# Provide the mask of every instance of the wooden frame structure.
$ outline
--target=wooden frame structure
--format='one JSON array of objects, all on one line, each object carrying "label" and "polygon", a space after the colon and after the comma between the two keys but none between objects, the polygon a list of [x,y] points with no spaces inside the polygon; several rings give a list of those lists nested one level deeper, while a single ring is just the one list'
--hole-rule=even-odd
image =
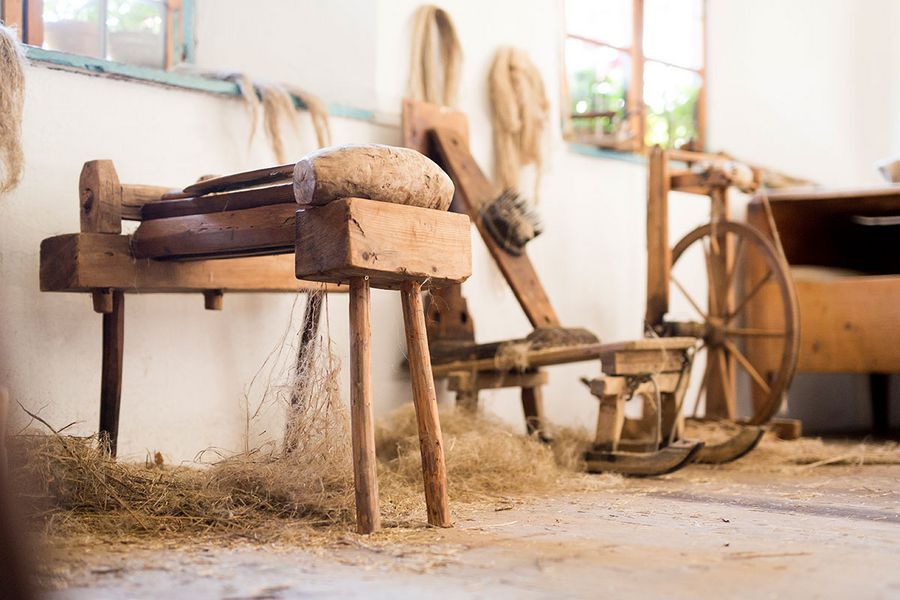
[{"label": "wooden frame structure", "polygon": [[[900,213],[900,186],[893,185],[866,189],[784,190],[755,196],[748,206],[748,222],[773,239],[781,239],[788,264],[819,267],[819,273],[805,274],[803,269],[791,269],[791,276],[797,291],[800,321],[800,337],[797,370],[803,372],[848,372],[870,374],[873,429],[882,435],[889,429],[889,374],[900,372],[900,354],[895,343],[900,335],[900,259],[897,242],[897,217]],[[771,328],[771,311],[779,299],[770,292],[758,295],[748,307],[748,327]],[[750,359],[765,363],[771,353],[764,340],[757,340],[747,348]],[[748,277],[763,267],[753,263]],[[757,393],[753,399],[758,406],[763,400]],[[838,275],[820,268],[843,270]]]},{"label": "wooden frame structure", "polygon": [[[470,275],[471,259],[468,217],[445,211],[451,200],[452,183],[430,160],[409,150],[369,145],[321,150],[293,165],[204,180],[182,190],[120,184],[111,160],[86,162],[79,184],[82,233],[51,237],[41,245],[41,290],[92,293],[95,311],[103,313],[100,432],[113,456],[116,452],[122,379],[125,292],[203,292],[206,309],[221,310],[224,291],[271,292],[334,288],[349,284],[351,355],[351,431],[358,532],[367,534],[380,529],[371,373],[370,286],[400,291],[419,436],[428,522],[436,526],[450,526],[444,454],[421,295],[422,286],[459,284]],[[142,222],[131,236],[121,235],[123,217]],[[312,322],[305,323],[303,338],[318,324],[318,309],[306,312]]]},{"label": "wooden frame structure", "polygon": [[[463,113],[428,103],[403,100],[403,144],[433,157],[452,177],[457,190],[451,210],[468,214],[535,331],[527,338],[482,344],[475,343],[473,322],[459,284],[432,289],[427,314],[434,375],[448,377],[450,389],[456,392],[457,404],[464,409],[476,409],[480,389],[519,387],[527,432],[547,439],[542,389],[548,378],[544,367],[572,362],[600,361],[604,376],[589,383],[600,404],[595,445],[586,458],[589,471],[615,471],[631,475],[658,475],[680,468],[694,460],[703,443],[681,441],[680,406],[694,342],[693,338],[648,339],[616,344],[603,344],[592,334],[582,329],[564,329],[527,254],[510,254],[495,240],[482,218],[482,207],[499,195],[468,152],[468,121]],[[624,416],[624,401],[643,392],[639,387],[653,380],[660,407],[652,420],[658,425],[640,433],[655,437],[622,443],[621,436],[628,424]],[[502,360],[503,348],[518,347],[526,365],[506,365]]]}]

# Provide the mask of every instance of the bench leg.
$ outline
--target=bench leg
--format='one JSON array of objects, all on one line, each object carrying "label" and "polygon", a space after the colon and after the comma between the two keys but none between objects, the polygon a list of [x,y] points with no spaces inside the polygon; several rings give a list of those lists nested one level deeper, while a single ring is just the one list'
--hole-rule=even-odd
[{"label": "bench leg", "polygon": [[371,374],[370,293],[369,281],[365,278],[355,278],[350,281],[350,296],[349,301],[351,344],[350,353],[351,401],[351,426],[353,465],[357,519],[357,531],[362,534],[372,533],[380,529],[380,520],[375,445]]},{"label": "bench leg", "polygon": [[416,412],[421,454],[428,520],[432,526],[451,527],[447,490],[446,469],[435,389],[426,334],[424,313],[419,283],[408,282],[403,284],[401,294],[408,353],[409,366]]},{"label": "bench leg", "polygon": [[116,457],[123,368],[124,316],[124,292],[116,290],[111,293],[112,299],[111,311],[103,313],[101,389],[99,431],[101,439],[106,439],[110,456]]},{"label": "bench leg", "polygon": [[546,432],[545,424],[542,389],[539,385],[533,387],[521,387],[521,400],[525,417],[527,435],[537,434],[543,438]]},{"label": "bench leg", "polygon": [[615,452],[618,448],[622,433],[625,420],[625,397],[621,394],[613,394],[600,397],[598,418],[594,449]]}]

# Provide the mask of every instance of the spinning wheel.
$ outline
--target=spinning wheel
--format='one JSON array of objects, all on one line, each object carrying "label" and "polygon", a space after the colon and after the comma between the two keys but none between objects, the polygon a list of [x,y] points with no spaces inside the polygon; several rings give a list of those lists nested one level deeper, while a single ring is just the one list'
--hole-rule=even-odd
[{"label": "spinning wheel", "polygon": [[[756,229],[742,223],[723,221],[702,225],[686,235],[673,247],[670,279],[674,298],[676,292],[688,302],[697,319],[688,321],[665,321],[662,326],[665,334],[696,337],[699,341],[698,356],[705,355],[706,365],[693,406],[694,413],[706,393],[707,417],[737,419],[736,381],[742,376],[748,379],[756,400],[748,420],[751,425],[765,424],[780,408],[783,396],[793,376],[799,348],[798,307],[792,283],[784,261],[777,247]],[[768,329],[751,329],[743,326],[748,308],[764,294],[777,297],[779,327]],[[707,300],[702,302],[698,293],[689,289],[678,275],[679,267],[692,253],[701,254],[707,275]],[[748,358],[747,346],[752,344],[765,344],[767,360],[754,363]],[[766,269],[747,268],[748,258],[755,254]]]}]

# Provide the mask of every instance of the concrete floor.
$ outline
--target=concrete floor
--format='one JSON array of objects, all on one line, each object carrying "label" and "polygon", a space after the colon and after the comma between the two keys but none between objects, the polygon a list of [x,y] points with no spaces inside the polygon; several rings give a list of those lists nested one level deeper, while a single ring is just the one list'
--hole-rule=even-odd
[{"label": "concrete floor", "polygon": [[448,530],[420,529],[367,538],[352,535],[324,547],[300,549],[276,545],[221,548],[211,545],[165,548],[114,548],[86,553],[64,578],[68,587],[52,594],[55,599],[156,598],[420,598],[429,594],[447,598],[671,597],[790,598],[900,598],[900,466],[830,467],[779,473],[728,471],[696,466],[661,479],[620,481],[606,490],[475,508],[460,507],[456,527]]}]

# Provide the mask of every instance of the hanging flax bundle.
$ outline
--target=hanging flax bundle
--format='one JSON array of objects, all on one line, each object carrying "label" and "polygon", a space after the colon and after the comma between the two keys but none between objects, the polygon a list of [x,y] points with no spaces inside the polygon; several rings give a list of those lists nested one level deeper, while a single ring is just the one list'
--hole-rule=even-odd
[{"label": "hanging flax bundle", "polygon": [[498,51],[489,75],[489,86],[490,98],[493,108],[493,127],[497,176],[503,189],[518,189],[521,168],[527,165],[535,165],[536,171],[534,200],[537,201],[542,159],[542,140],[549,114],[549,105],[543,81],[538,70],[523,50],[505,46]]},{"label": "hanging flax bundle", "polygon": [[[459,41],[452,20],[447,12],[435,5],[422,5],[413,16],[413,34],[408,87],[408,94],[411,99],[450,106],[455,103],[461,67],[462,53]],[[438,74],[443,69],[443,81],[439,83]]]},{"label": "hanging flax bundle", "polygon": [[14,31],[0,24],[0,193],[9,192],[17,186],[21,178],[24,160],[21,144],[21,127],[23,115],[25,83],[24,76],[24,55]]}]

